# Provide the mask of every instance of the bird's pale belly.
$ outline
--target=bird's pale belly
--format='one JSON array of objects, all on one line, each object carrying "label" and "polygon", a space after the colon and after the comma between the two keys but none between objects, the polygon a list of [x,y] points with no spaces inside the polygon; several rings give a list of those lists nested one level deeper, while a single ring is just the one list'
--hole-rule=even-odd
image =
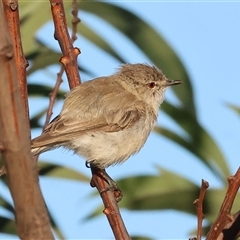
[{"label": "bird's pale belly", "polygon": [[72,142],[71,146],[67,146],[70,148],[77,154],[82,156],[89,162],[95,164],[99,167],[104,168],[108,167],[110,165],[123,162],[127,159],[133,154],[138,152],[144,144],[149,134],[152,129],[152,126],[147,126],[143,124],[138,124],[134,126],[134,129],[131,128],[116,132],[102,132],[100,131],[82,135],[80,138]]}]

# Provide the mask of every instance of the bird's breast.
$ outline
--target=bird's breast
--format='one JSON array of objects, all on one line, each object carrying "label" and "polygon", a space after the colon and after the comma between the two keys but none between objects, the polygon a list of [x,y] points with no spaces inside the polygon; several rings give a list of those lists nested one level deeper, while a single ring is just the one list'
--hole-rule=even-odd
[{"label": "bird's breast", "polygon": [[82,156],[89,162],[95,163],[100,167],[104,168],[110,165],[123,162],[131,156],[139,151],[145,143],[150,132],[153,128],[155,121],[153,118],[147,115],[147,116],[141,118],[132,126],[116,132],[109,132],[97,131],[90,133],[85,134],[78,139],[75,139],[72,143],[70,147],[72,149],[78,154]]}]

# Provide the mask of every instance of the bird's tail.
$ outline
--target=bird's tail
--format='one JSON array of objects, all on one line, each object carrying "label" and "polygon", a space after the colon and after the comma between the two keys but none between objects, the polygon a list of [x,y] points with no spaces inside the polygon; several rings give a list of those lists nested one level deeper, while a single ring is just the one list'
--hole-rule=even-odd
[{"label": "bird's tail", "polygon": [[31,150],[32,156],[36,156],[50,149],[47,147],[34,147],[32,146]]}]

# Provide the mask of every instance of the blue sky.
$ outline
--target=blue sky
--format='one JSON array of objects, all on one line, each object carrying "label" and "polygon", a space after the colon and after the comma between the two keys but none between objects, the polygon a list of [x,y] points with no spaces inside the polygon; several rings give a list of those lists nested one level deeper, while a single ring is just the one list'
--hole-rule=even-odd
[{"label": "blue sky", "polygon": [[[193,2],[186,1],[182,2],[176,1],[162,2],[158,1],[150,2],[125,2],[117,1],[117,5],[125,7],[139,15],[155,28],[175,50],[184,64],[192,80],[199,119],[202,124],[211,134],[222,149],[229,162],[230,169],[233,174],[239,166],[239,152],[240,118],[227,107],[225,103],[232,103],[240,105],[239,95],[240,87],[240,47],[239,20],[240,2],[209,2],[205,1]],[[68,239],[107,239],[112,238],[111,230],[104,215],[86,223],[81,220],[81,216],[84,216],[101,203],[99,198],[92,200],[87,195],[93,191],[88,184],[59,180],[41,179],[40,183],[47,204],[57,219],[60,226]],[[160,166],[187,177],[196,183],[200,185],[202,177],[208,181],[211,187],[221,187],[220,183],[212,175],[196,158],[176,145],[154,133],[153,132],[141,152],[122,165],[109,168],[108,172],[114,179],[139,174],[157,174],[156,166]],[[147,235],[156,239],[188,239],[190,236],[189,232],[196,227],[196,217],[184,215],[174,211],[132,212],[123,209],[122,214],[128,230],[130,234]],[[146,58],[128,41],[110,27],[98,19],[97,21],[91,15],[80,12],[80,16],[83,21],[96,28],[100,34],[109,36],[110,43],[120,51],[130,63],[141,62],[146,62]],[[81,48],[82,53],[79,57],[80,63],[86,66],[91,66],[99,76],[112,74],[119,64],[111,58],[107,59],[84,38],[80,37],[75,45]],[[41,159],[50,159],[54,162],[59,162],[78,169],[90,176],[89,170],[85,168],[84,162],[70,152],[59,149],[54,151],[43,154]],[[57,43],[50,37],[53,32],[52,25],[47,25],[38,35],[52,46],[58,49]],[[44,81],[54,81],[53,74],[59,71],[59,67],[53,67],[45,72]],[[158,123],[164,126],[174,127],[171,121],[160,111]],[[35,108],[37,100],[30,102],[30,109],[32,114],[39,109]],[[54,116],[59,112],[62,103],[58,103],[54,111]],[[174,100],[173,94],[168,90],[165,98]],[[42,101],[39,107],[47,106],[48,101]],[[36,75],[31,77],[29,81],[35,81]],[[63,88],[67,89],[67,83],[63,83]],[[35,131],[32,136],[36,136],[40,133]]]}]

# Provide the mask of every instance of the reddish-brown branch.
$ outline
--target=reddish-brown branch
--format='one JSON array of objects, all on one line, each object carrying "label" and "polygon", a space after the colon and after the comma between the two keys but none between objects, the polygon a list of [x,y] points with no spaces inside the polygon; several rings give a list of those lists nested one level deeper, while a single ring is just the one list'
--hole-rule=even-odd
[{"label": "reddish-brown branch", "polygon": [[[57,75],[57,80],[52,93],[50,93],[49,100],[49,104],[48,111],[47,111],[45,123],[43,129],[44,130],[50,121],[52,115],[53,109],[53,108],[57,94],[58,91],[61,83],[62,83],[62,76],[64,72],[64,67],[62,64],[60,71]],[[77,26],[80,21],[80,20],[78,17],[78,10],[76,0],[74,0],[72,5],[73,7],[72,13],[73,17],[72,22],[72,31],[71,42],[73,43],[77,38]]]},{"label": "reddish-brown branch", "polygon": [[[28,65],[28,63],[25,58],[23,52],[21,40],[20,29],[20,22],[18,8],[18,2],[15,0],[9,1],[11,0],[2,0],[4,8],[5,18],[9,20],[7,22],[8,26],[8,30],[13,44],[13,49],[15,57],[15,62],[17,74],[18,84],[21,96],[22,101],[24,105],[24,111],[26,118],[27,123],[30,128],[29,117],[29,113],[28,100],[27,89],[26,72],[26,68]],[[0,169],[0,176],[6,174],[6,169],[3,165]],[[30,138],[30,130],[29,132],[29,140]]]},{"label": "reddish-brown branch", "polygon": [[72,5],[72,9],[73,7],[71,14],[72,12],[73,17],[72,22],[72,35],[71,37],[73,43],[77,38],[77,27],[79,22],[81,21],[79,17],[78,16],[78,10],[77,1],[75,0],[73,0]]},{"label": "reddish-brown branch", "polygon": [[63,53],[63,55],[60,61],[64,66],[68,79],[70,88],[76,87],[81,81],[80,76],[78,70],[77,60],[77,56],[80,54],[80,50],[78,48],[74,48],[68,32],[65,15],[63,3],[63,1],[59,0],[50,0],[53,19],[55,28],[55,31],[54,36],[56,40],[58,40],[60,47]]},{"label": "reddish-brown branch", "polygon": [[[63,66],[61,66],[61,70],[60,71],[57,75],[58,77],[52,92],[49,95],[49,104],[44,125],[42,131],[43,132],[48,125],[50,121],[51,117],[53,113],[53,109],[55,102],[58,91],[60,86],[62,82],[63,81],[61,77],[62,77],[64,70]],[[39,158],[39,155],[36,155],[34,158],[35,161],[37,162]],[[3,170],[4,169],[0,169],[0,177]]]},{"label": "reddish-brown branch", "polygon": [[204,218],[203,209],[203,202],[205,195],[206,191],[209,186],[208,182],[204,180],[202,180],[202,184],[200,192],[199,198],[194,201],[195,206],[196,204],[197,216],[198,225],[197,230],[197,238],[194,239],[198,240],[201,240],[202,230],[202,222]]},{"label": "reddish-brown branch", "polygon": [[2,157],[4,161],[8,174],[8,179],[10,191],[14,202],[17,229],[20,239],[53,239],[50,223],[38,182],[37,165],[32,159],[30,150],[29,129],[24,111],[24,106],[22,102],[18,85],[18,80],[13,48],[10,36],[8,32],[6,20],[4,16],[3,4],[0,0],[0,73],[1,71],[0,80],[0,141]]},{"label": "reddish-brown branch", "polygon": [[[59,0],[50,0],[52,13],[55,27],[55,31],[54,36],[58,41],[64,56],[60,60],[64,67],[68,78],[70,89],[80,84],[80,77],[78,72],[77,57],[80,52],[79,49],[73,47],[72,43],[76,37],[77,27],[77,23],[79,22],[79,18],[77,16],[77,6],[75,1],[73,1],[73,9],[72,13],[74,18],[72,22],[73,26],[72,39],[70,39],[67,27],[66,22],[63,5],[63,2]],[[118,206],[116,200],[115,192],[109,191],[102,191],[109,187],[107,182],[101,178],[103,170],[91,167],[93,177],[92,178],[92,182],[101,194],[105,207],[104,213],[105,213],[113,230],[116,239],[130,239],[121,217]]]},{"label": "reddish-brown branch", "polygon": [[[224,233],[226,230],[228,228],[234,224],[237,219],[239,223],[239,218],[235,216],[235,219],[231,214],[231,209],[240,185],[240,168],[239,168],[235,175],[228,178],[229,186],[222,205],[218,216],[216,220],[212,226],[208,234],[207,235],[206,240],[227,239],[224,237]],[[238,227],[238,234],[239,232],[239,225]],[[235,239],[237,238],[232,238]]]},{"label": "reddish-brown branch", "polygon": [[104,175],[104,170],[99,169],[97,168],[91,167],[92,175],[93,175],[91,183],[93,187],[96,187],[99,192],[104,204],[105,208],[103,212],[107,217],[114,234],[115,238],[118,240],[127,239],[125,240],[130,239],[122,218],[119,211],[118,205],[116,201],[117,196],[114,194],[118,192],[109,190],[107,191],[102,191],[110,186],[108,184],[106,181],[102,176]]},{"label": "reddish-brown branch", "polygon": [[43,131],[46,128],[49,123],[53,112],[53,108],[56,98],[59,88],[63,80],[62,79],[62,75],[64,71],[63,67],[61,67],[61,69],[59,73],[57,74],[57,78],[56,83],[54,87],[52,92],[49,95],[49,106],[47,111],[45,123],[43,127]]},{"label": "reddish-brown branch", "polygon": [[[16,0],[3,0],[4,10],[6,19],[8,20],[7,22],[10,35],[13,43],[13,47],[15,58],[17,74],[18,79],[18,83],[21,95],[22,100],[24,105],[25,113],[28,124],[29,124],[29,112],[28,101],[27,88],[26,73],[26,69],[28,65],[28,63],[25,58],[24,55],[22,47],[21,37],[20,30],[20,23],[18,7],[18,1]],[[30,139],[30,134],[29,137]]]},{"label": "reddish-brown branch", "polygon": [[219,236],[217,240],[225,240],[234,239],[238,239],[240,235],[240,211],[238,211],[238,212],[232,215],[230,220],[229,224],[227,224],[224,228],[222,232]]}]

